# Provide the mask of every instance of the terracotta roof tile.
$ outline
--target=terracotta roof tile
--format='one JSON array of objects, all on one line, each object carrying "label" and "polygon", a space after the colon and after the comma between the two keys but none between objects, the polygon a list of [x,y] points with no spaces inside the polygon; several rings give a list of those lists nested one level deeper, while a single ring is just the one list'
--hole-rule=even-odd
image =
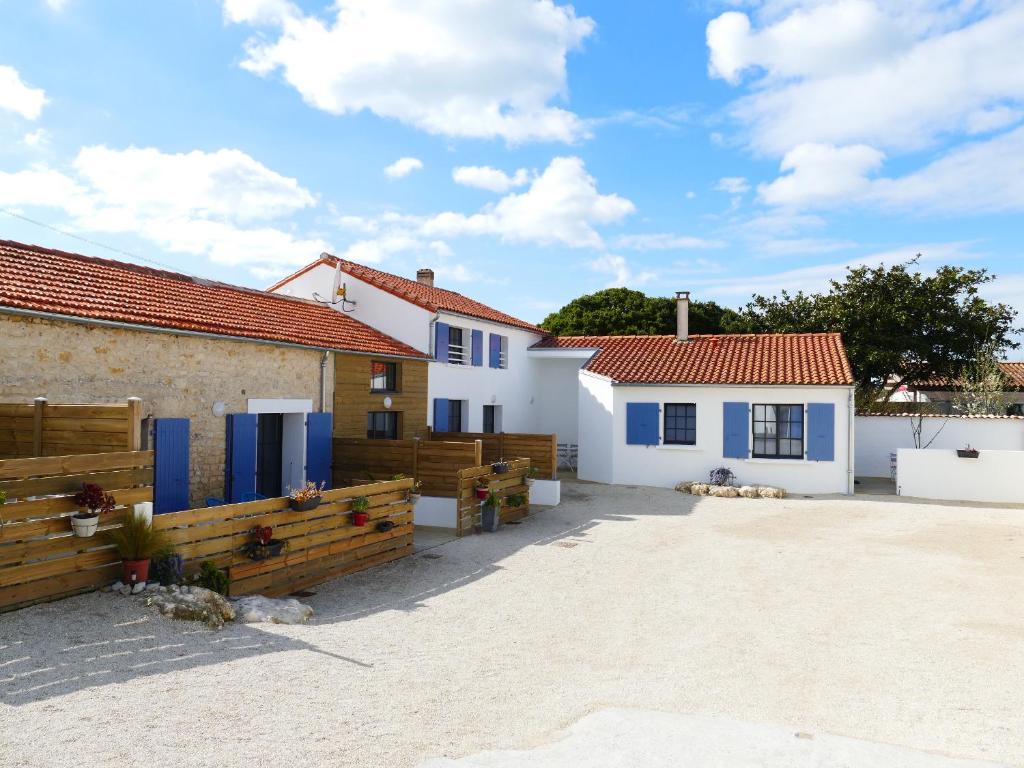
[{"label": "terracotta roof tile", "polygon": [[687,342],[678,342],[675,336],[596,336],[550,337],[534,345],[533,349],[562,348],[599,349],[584,369],[621,383],[666,384],[827,385],[853,385],[853,376],[840,335],[835,333],[811,334],[761,334],[693,335]]},{"label": "terracotta roof tile", "polygon": [[[998,364],[1006,379],[1006,390],[1024,390],[1024,362],[999,362]],[[942,378],[932,378],[912,384],[908,388],[912,390],[936,390],[940,391],[951,389],[957,386],[957,382]]]},{"label": "terracotta roof tile", "polygon": [[324,253],[320,259],[278,282],[267,290],[273,291],[297,276],[322,263],[328,264],[333,268],[340,263],[342,271],[365,282],[433,312],[443,310],[510,326],[546,335],[547,332],[531,324],[476,301],[454,291],[424,285],[414,280],[378,270]]},{"label": "terracotta roof tile", "polygon": [[312,302],[116,261],[90,257],[0,239],[0,306],[76,317],[279,342],[337,350],[422,358],[424,354],[335,310]]}]

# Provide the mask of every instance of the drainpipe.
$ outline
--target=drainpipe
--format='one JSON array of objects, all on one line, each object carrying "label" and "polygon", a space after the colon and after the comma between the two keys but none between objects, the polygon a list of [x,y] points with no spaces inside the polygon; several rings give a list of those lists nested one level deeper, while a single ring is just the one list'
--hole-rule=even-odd
[{"label": "drainpipe", "polygon": [[855,464],[854,460],[855,444],[854,430],[855,424],[855,407],[854,390],[851,388],[848,394],[848,495],[855,495]]},{"label": "drainpipe", "polygon": [[320,367],[320,412],[325,412],[326,408],[327,388],[327,365],[330,354],[328,351],[323,351]]}]

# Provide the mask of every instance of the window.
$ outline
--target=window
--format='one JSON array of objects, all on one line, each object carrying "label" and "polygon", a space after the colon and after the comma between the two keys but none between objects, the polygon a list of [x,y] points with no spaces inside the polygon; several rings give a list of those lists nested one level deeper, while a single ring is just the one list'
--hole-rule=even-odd
[{"label": "window", "polygon": [[508,369],[508,336],[500,336],[499,357],[499,361],[498,368],[503,369]]},{"label": "window", "polygon": [[367,439],[398,439],[398,415],[396,412],[386,411],[384,412],[369,412],[367,420]]},{"label": "window", "polygon": [[764,458],[803,458],[803,406],[795,404],[785,405],[755,405],[752,410],[753,432],[753,457]]},{"label": "window", "polygon": [[696,445],[696,404],[665,404],[664,409],[664,444],[691,445]]},{"label": "window", "polygon": [[463,432],[463,406],[465,401],[453,400],[449,400],[448,415],[448,432]]},{"label": "window", "polygon": [[463,340],[470,335],[464,329],[455,327],[450,327],[448,332],[449,336],[448,349],[448,363],[458,365],[468,365],[470,361],[471,351]]},{"label": "window", "polygon": [[501,432],[501,418],[502,406],[498,405],[483,405],[483,432],[493,434]]},{"label": "window", "polygon": [[397,392],[398,368],[398,364],[393,362],[381,362],[373,361],[371,364],[371,369],[370,392]]}]

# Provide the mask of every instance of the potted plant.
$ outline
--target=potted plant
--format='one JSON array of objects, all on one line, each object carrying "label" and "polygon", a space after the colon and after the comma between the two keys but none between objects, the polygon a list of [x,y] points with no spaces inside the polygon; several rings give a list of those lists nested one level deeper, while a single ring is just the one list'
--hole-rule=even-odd
[{"label": "potted plant", "polygon": [[74,535],[78,537],[90,537],[94,535],[98,527],[99,515],[113,510],[116,502],[113,496],[104,492],[100,485],[83,483],[81,491],[75,495],[74,502],[83,509],[75,513],[70,518]]},{"label": "potted plant", "polygon": [[154,581],[158,582],[163,586],[169,586],[173,584],[180,584],[184,582],[183,558],[170,547],[166,547],[152,559],[150,570]]},{"label": "potted plant", "polygon": [[507,498],[508,507],[513,508],[518,508],[524,506],[527,502],[527,497],[523,494],[515,494]]},{"label": "potted plant", "polygon": [[958,457],[963,458],[970,458],[975,459],[979,457],[979,450],[972,448],[969,444],[963,449],[958,449],[957,452]]},{"label": "potted plant", "polygon": [[532,486],[535,480],[539,477],[540,473],[536,467],[531,466],[528,470],[524,479],[526,486]]},{"label": "potted plant", "polygon": [[489,491],[488,485],[485,481],[481,480],[477,482],[475,489],[476,498],[482,501],[488,497]]},{"label": "potted plant", "polygon": [[254,560],[262,560],[280,555],[286,544],[285,540],[273,538],[273,528],[269,526],[257,526],[250,530],[256,540],[245,545],[244,550],[249,557]]},{"label": "potted plant", "polygon": [[410,502],[414,505],[418,502],[421,497],[421,481],[415,481],[409,491],[408,498]]},{"label": "potted plant", "polygon": [[368,511],[369,505],[368,497],[362,496],[353,499],[351,503],[352,521],[355,526],[365,526],[369,519],[369,515]]},{"label": "potted plant", "polygon": [[496,462],[491,465],[493,473],[498,474],[503,474],[509,472],[509,464],[502,458]]},{"label": "potted plant", "polygon": [[292,510],[297,511],[307,511],[318,507],[322,499],[322,492],[327,483],[323,483],[319,486],[310,480],[305,486],[300,489],[292,491],[289,496],[289,505]]},{"label": "potted plant", "polygon": [[121,527],[110,531],[110,537],[122,558],[123,576],[122,581],[127,584],[147,581],[151,559],[164,548],[163,536],[153,528],[152,523],[145,517],[129,510],[122,516]]},{"label": "potted plant", "polygon": [[493,532],[497,531],[500,520],[500,510],[502,503],[502,499],[491,491],[485,499],[482,507],[481,520],[483,530],[489,532]]}]

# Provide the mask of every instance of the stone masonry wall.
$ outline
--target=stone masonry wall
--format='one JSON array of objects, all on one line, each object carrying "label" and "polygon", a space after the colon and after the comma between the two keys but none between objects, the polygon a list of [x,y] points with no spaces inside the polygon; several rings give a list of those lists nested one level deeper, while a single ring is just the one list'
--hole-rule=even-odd
[{"label": "stone masonry wall", "polygon": [[[21,317],[0,313],[0,402],[29,402],[42,395],[54,403],[124,403],[129,396],[141,397],[143,416],[189,418],[191,495],[192,506],[201,506],[206,495],[223,496],[225,418],[213,415],[213,402],[224,401],[227,413],[246,412],[249,398],[311,398],[314,409],[320,408],[320,352],[255,343],[130,330]],[[327,361],[327,408],[331,408],[334,374],[333,360]]]}]

